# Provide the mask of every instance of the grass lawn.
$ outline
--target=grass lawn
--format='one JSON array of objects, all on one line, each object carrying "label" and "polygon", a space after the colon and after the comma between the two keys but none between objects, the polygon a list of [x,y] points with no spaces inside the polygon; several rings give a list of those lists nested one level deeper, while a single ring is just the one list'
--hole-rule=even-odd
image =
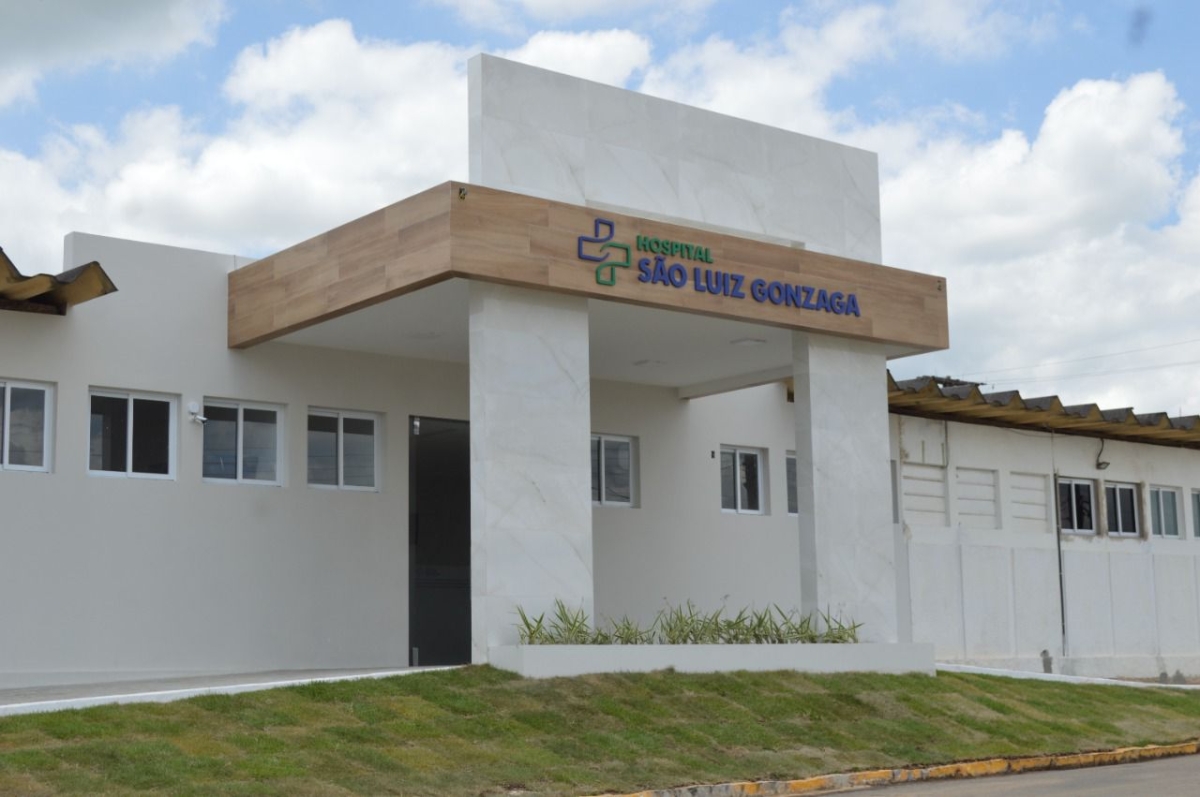
[{"label": "grass lawn", "polygon": [[1059,684],[951,674],[936,677],[860,675],[814,676],[786,673],[608,675],[540,681],[522,679],[486,666],[384,679],[313,685],[231,696],[207,696],[176,703],[117,706],[0,719],[0,794],[147,794],[310,795],[381,794],[430,795],[581,794],[743,779],[792,778],[829,772],[1006,755],[1073,751],[1184,740],[1200,736],[1200,694],[1193,692]]}]

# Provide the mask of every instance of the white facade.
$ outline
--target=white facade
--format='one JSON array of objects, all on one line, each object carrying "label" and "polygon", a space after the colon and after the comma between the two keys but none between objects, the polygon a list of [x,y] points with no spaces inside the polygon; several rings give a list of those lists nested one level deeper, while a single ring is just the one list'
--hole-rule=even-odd
[{"label": "white facade", "polygon": [[[826,611],[862,622],[865,640],[933,642],[942,658],[1041,669],[1041,650],[1076,672],[1200,670],[1200,613],[1191,511],[1196,452],[1111,443],[1104,478],[1180,489],[1182,539],[1063,538],[1067,626],[1065,654],[1059,603],[1053,474],[1095,478],[1095,441],[887,416],[887,359],[905,353],[882,344],[460,279],[449,280],[241,351],[227,346],[228,274],[246,259],[75,233],[66,238],[65,267],[98,259],[120,290],[60,317],[0,311],[0,384],[45,387],[49,444],[42,469],[0,468],[0,687],[176,674],[403,666],[421,662],[416,624],[463,623],[466,657],[480,662],[516,641],[516,607],[542,613],[558,598],[599,617],[651,619],[666,601],[709,609],[771,606]],[[483,56],[470,62],[471,179],[475,184],[880,262],[877,162],[871,153]],[[135,414],[134,398],[168,403],[170,419],[165,472],[148,479],[131,464],[97,466],[96,447],[125,444],[95,417],[98,395]],[[615,502],[592,502],[591,437],[620,441],[632,462],[632,490]],[[752,463],[761,485],[724,494],[722,464]],[[217,423],[214,411],[241,421],[239,436],[215,454]],[[462,552],[421,548],[450,526],[463,531]],[[432,441],[469,423],[469,441],[459,449]],[[351,473],[347,419],[365,427]],[[794,464],[796,512],[789,512],[789,459]]]},{"label": "white facade", "polygon": [[[1044,650],[1055,672],[1082,675],[1131,675],[1151,678],[1165,672],[1200,672],[1200,548],[1194,495],[1200,490],[1200,451],[1106,439],[1102,454],[1099,439],[893,415],[891,419],[893,457],[898,463],[900,522],[907,544],[907,566],[914,639],[935,643],[939,660],[1042,671]],[[1060,533],[1056,481],[1078,482],[1093,495],[1092,530]],[[1131,488],[1136,531],[1124,532],[1106,505],[1105,488]],[[1167,524],[1156,534],[1150,502],[1152,489],[1176,494],[1176,536]]]}]

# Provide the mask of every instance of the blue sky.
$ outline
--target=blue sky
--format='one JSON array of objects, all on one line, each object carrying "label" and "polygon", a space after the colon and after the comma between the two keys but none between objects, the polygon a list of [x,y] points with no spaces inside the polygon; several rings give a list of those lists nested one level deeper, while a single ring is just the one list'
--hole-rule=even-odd
[{"label": "blue sky", "polygon": [[50,0],[0,8],[0,177],[11,190],[0,202],[0,243],[27,272],[57,269],[63,233],[75,229],[260,255],[444,179],[465,177],[465,59],[482,50],[879,151],[886,262],[948,276],[951,302],[952,351],[893,363],[895,374],[971,373],[1000,387],[1137,409],[1200,412],[1194,264],[1200,260],[1200,132],[1196,35],[1200,30],[1200,6],[1180,1],[1002,2],[935,0],[756,2],[721,0],[424,0],[408,3],[259,0]]}]

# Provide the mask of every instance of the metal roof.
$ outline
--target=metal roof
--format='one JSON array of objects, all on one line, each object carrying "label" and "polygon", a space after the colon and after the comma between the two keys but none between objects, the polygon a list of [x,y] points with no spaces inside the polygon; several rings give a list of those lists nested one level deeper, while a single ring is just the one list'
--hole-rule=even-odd
[{"label": "metal roof", "polygon": [[1058,396],[1023,398],[1018,391],[982,392],[978,384],[946,377],[925,376],[897,381],[888,373],[888,394],[889,410],[894,413],[955,421],[1095,437],[1171,446],[1200,449],[1200,416],[1170,417],[1165,413],[1134,413],[1131,408],[1101,409],[1095,404],[1064,405]]},{"label": "metal roof", "polygon": [[116,291],[116,287],[97,261],[55,275],[41,274],[26,277],[22,275],[4,252],[0,248],[0,310],[8,310],[65,315],[70,307]]}]

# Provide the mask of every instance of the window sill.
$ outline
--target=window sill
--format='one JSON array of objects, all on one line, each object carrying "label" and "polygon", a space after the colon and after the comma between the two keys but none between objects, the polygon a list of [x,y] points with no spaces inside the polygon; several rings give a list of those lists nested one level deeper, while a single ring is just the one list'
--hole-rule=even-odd
[{"label": "window sill", "polygon": [[124,479],[154,481],[176,481],[175,474],[149,474],[93,470],[89,469],[86,474],[90,477],[105,479]]},{"label": "window sill", "polygon": [[306,487],[316,490],[326,492],[343,492],[366,493],[380,493],[381,489],[376,487],[342,486],[336,485],[314,484],[308,483]]}]

